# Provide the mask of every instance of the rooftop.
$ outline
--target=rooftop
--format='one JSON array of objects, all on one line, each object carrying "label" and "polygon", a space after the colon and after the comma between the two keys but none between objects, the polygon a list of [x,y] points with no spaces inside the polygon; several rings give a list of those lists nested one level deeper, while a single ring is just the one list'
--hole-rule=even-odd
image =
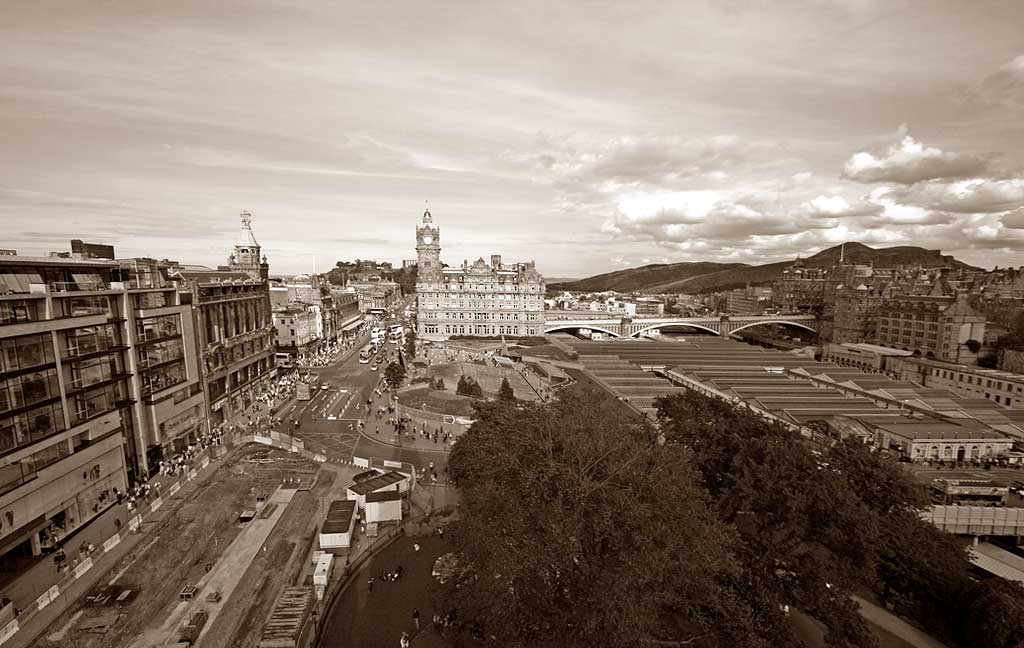
[{"label": "rooftop", "polygon": [[405,476],[395,471],[391,471],[382,475],[358,482],[348,486],[348,490],[358,495],[365,495],[399,483],[405,479]]},{"label": "rooftop", "polygon": [[911,440],[987,440],[1009,442],[1007,437],[993,430],[981,429],[972,429],[956,424],[937,421],[919,422],[909,422],[900,422],[887,423],[876,426],[896,436]]}]

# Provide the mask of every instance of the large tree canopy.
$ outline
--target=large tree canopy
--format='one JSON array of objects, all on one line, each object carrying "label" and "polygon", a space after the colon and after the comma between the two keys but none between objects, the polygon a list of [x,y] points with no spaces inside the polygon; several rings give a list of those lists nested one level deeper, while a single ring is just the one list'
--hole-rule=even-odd
[{"label": "large tree canopy", "polygon": [[707,505],[707,494],[696,482],[685,448],[660,446],[652,429],[604,396],[580,391],[551,404],[519,404],[500,401],[479,406],[477,420],[452,451],[449,468],[463,495],[460,518],[450,533],[459,561],[468,569],[448,593],[451,602],[507,644],[581,646],[681,645],[715,636],[731,636],[748,646],[765,645],[720,582],[740,577],[730,551],[736,536]]},{"label": "large tree canopy", "polygon": [[747,409],[691,392],[658,400],[658,429],[606,396],[576,388],[554,403],[493,402],[479,405],[477,421],[455,447],[448,465],[464,496],[461,518],[452,529],[454,548],[464,572],[447,586],[448,601],[507,645],[611,646],[788,647],[797,645],[782,609],[798,608],[824,624],[829,648],[868,648],[878,645],[851,594],[868,592],[955,647],[1020,647],[1024,631],[1024,589],[998,579],[975,585],[970,577],[965,542],[923,521],[918,512],[928,504],[922,488],[900,464],[854,439],[815,447],[791,429]]}]

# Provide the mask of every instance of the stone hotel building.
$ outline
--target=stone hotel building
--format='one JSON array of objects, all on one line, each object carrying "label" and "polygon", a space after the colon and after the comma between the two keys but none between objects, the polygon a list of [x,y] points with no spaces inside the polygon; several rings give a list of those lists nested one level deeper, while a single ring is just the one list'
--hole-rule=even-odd
[{"label": "stone hotel building", "polygon": [[460,267],[443,267],[440,258],[440,230],[433,222],[430,212],[425,211],[420,225],[416,227],[417,251],[417,333],[421,338],[439,340],[455,335],[482,336],[515,336],[542,335],[544,326],[544,304],[545,284],[533,261],[504,265],[500,255],[491,255],[489,264],[481,258],[471,264],[465,261]]}]

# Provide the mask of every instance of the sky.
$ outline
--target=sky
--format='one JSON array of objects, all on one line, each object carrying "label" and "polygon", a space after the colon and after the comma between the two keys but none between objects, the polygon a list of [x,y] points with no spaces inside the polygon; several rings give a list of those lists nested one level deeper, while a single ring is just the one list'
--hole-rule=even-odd
[{"label": "sky", "polygon": [[239,231],[239,211],[248,210],[274,275],[324,270],[341,259],[415,259],[415,229],[427,201],[441,232],[442,259],[450,265],[500,252],[506,260],[534,260],[548,277],[578,277],[649,263],[704,261],[760,263],[796,258],[845,241],[935,248],[982,267],[1024,265],[1024,1],[816,0],[417,2],[193,2],[61,2],[6,0],[0,6],[0,246],[28,255],[68,249],[70,238],[114,244],[118,257],[146,256],[212,265],[225,262]]}]

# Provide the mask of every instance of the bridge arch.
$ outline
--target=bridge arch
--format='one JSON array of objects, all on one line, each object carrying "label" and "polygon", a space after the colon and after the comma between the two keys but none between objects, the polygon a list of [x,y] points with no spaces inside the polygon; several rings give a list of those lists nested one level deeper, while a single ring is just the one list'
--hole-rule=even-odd
[{"label": "bridge arch", "polygon": [[562,331],[585,329],[602,332],[614,337],[621,337],[621,335],[617,332],[612,331],[599,326],[589,325],[582,325],[578,323],[572,323],[570,324],[561,324],[553,326],[544,330],[545,334]]},{"label": "bridge arch", "polygon": [[672,327],[678,327],[682,326],[699,329],[712,333],[716,335],[721,335],[720,331],[708,327],[700,324],[696,324],[684,321],[680,321],[676,322],[669,322],[656,324],[642,328],[634,333],[630,334],[630,336],[635,338],[648,331],[658,329]]},{"label": "bridge arch", "polygon": [[817,334],[817,330],[799,322],[781,319],[779,320],[766,320],[749,322],[729,331],[730,335],[738,332],[744,329],[756,326],[768,324],[779,324],[797,327],[808,331]]}]

